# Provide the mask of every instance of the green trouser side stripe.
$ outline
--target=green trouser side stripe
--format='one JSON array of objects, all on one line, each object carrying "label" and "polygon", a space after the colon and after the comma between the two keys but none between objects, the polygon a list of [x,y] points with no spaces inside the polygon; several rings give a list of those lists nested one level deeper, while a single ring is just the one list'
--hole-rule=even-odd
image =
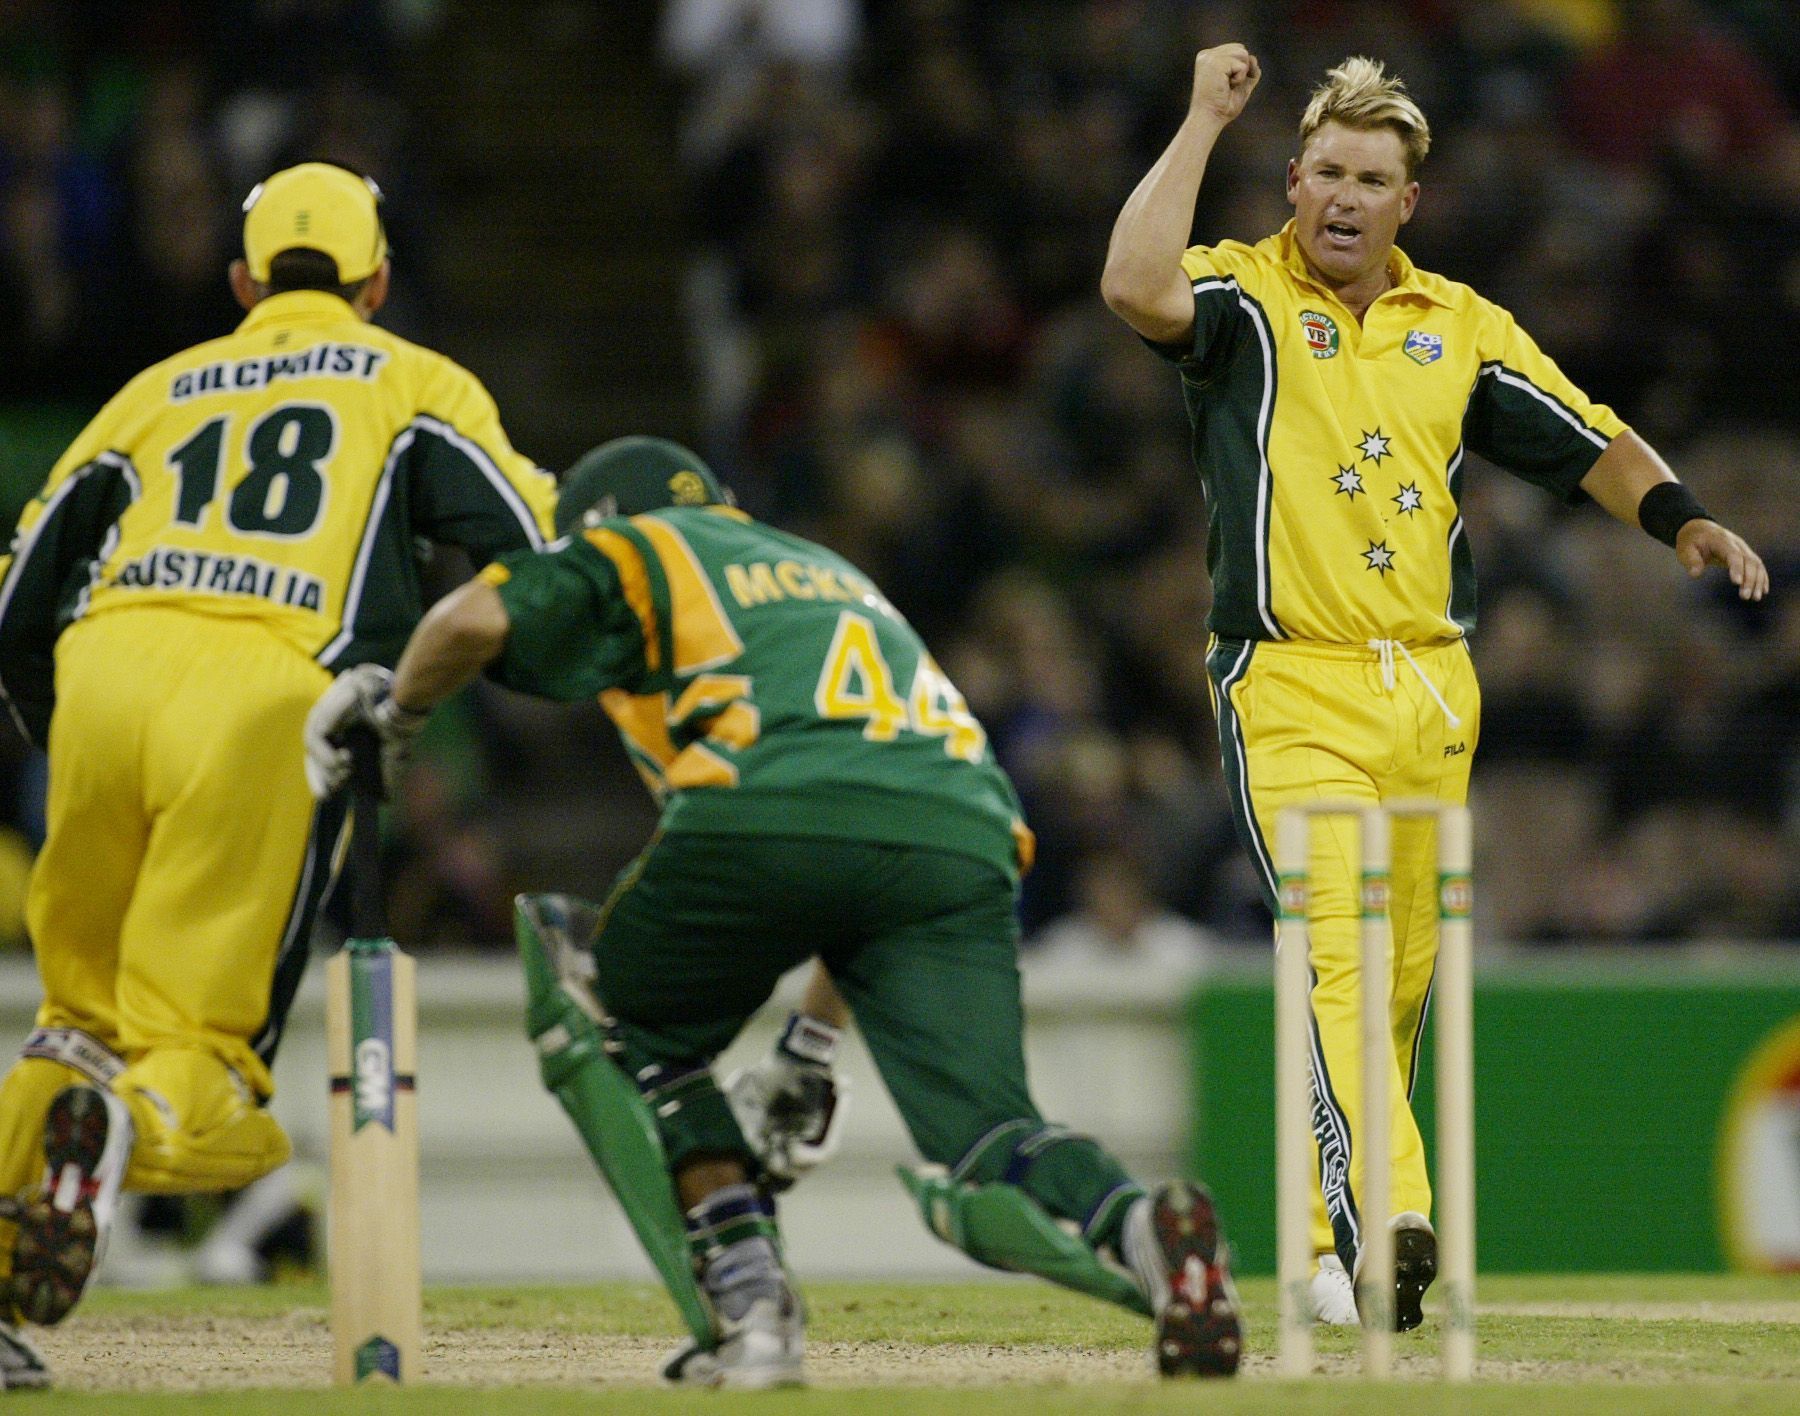
[{"label": "green trouser side stripe", "polygon": [[[1305,909],[1303,879],[1277,877],[1255,816],[1249,788],[1241,722],[1230,699],[1230,690],[1247,675],[1255,649],[1254,641],[1232,642],[1221,637],[1207,660],[1215,688],[1226,787],[1239,833],[1258,868],[1268,906],[1278,917]],[[1351,1271],[1360,1241],[1360,1221],[1348,1181],[1351,1141],[1346,1111],[1337,1100],[1326,1063],[1317,1020],[1309,1008],[1309,1026],[1314,1080],[1314,1129],[1319,1139],[1320,1173],[1337,1252]],[[1341,1174],[1342,1184],[1328,1184],[1328,1176]]]},{"label": "green trouser side stripe", "polygon": [[1271,856],[1257,821],[1248,780],[1248,759],[1241,720],[1232,702],[1231,691],[1249,672],[1257,643],[1252,640],[1234,641],[1220,638],[1208,659],[1208,668],[1214,683],[1224,779],[1237,833],[1256,869],[1266,905],[1273,914],[1280,910],[1280,886]]},{"label": "green trouser side stripe", "polygon": [[333,881],[332,865],[348,815],[348,796],[342,794],[316,806],[302,868],[276,957],[268,1007],[263,1028],[252,1041],[252,1048],[266,1065],[273,1065],[291,1008],[310,958],[312,924],[325,894]]}]

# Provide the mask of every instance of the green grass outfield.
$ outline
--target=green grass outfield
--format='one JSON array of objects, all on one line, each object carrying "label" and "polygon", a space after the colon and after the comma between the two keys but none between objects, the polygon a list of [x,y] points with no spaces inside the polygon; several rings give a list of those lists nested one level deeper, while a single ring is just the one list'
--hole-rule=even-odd
[{"label": "green grass outfield", "polygon": [[651,1287],[438,1289],[427,1293],[428,1361],[439,1386],[341,1392],[322,1387],[329,1350],[323,1291],[305,1287],[136,1294],[101,1292],[42,1343],[67,1391],[0,1396],[0,1416],[59,1411],[155,1416],[194,1413],[281,1416],[429,1412],[457,1416],[521,1413],[824,1412],[871,1413],[1186,1412],[1354,1416],[1393,1412],[1480,1416],[1490,1413],[1768,1413],[1800,1411],[1800,1278],[1633,1276],[1488,1277],[1481,1282],[1478,1355],[1483,1381],[1456,1391],[1429,1381],[1436,1324],[1396,1340],[1405,1379],[1375,1388],[1351,1377],[1356,1333],[1320,1332],[1319,1350],[1331,1374],[1304,1384],[1278,1383],[1272,1374],[1273,1283],[1246,1282],[1248,1370],[1235,1384],[1159,1384],[1147,1378],[1146,1325],[1094,1303],[1029,1282],[977,1281],[962,1284],[822,1283],[808,1287],[819,1389],[751,1396],[648,1389],[658,1352],[677,1337],[669,1304]]}]

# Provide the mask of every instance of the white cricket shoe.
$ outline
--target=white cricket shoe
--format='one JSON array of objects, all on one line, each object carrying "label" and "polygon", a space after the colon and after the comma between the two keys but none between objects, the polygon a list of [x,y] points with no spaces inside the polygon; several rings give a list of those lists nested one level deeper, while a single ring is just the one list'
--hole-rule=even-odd
[{"label": "white cricket shoe", "polygon": [[708,1351],[690,1340],[667,1360],[661,1370],[664,1380],[676,1385],[751,1390],[804,1385],[804,1311],[798,1299],[790,1292],[753,1301],[740,1319],[724,1322],[725,1334],[717,1347]]},{"label": "white cricket shoe", "polygon": [[0,1390],[47,1388],[50,1384],[50,1375],[41,1355],[30,1341],[17,1329],[8,1323],[0,1322]]},{"label": "white cricket shoe", "polygon": [[1311,1282],[1311,1297],[1315,1322],[1329,1326],[1356,1326],[1360,1321],[1352,1282],[1336,1253],[1321,1256]]},{"label": "white cricket shoe", "polygon": [[758,1390],[804,1384],[804,1313],[798,1298],[789,1290],[780,1295],[760,1298],[752,1302],[743,1316],[726,1324],[726,1334],[713,1355],[717,1368],[717,1384],[728,1389]]}]

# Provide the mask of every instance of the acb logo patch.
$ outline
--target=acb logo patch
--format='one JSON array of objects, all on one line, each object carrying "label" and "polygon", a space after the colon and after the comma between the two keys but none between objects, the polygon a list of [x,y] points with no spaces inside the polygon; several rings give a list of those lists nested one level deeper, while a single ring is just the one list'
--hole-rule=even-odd
[{"label": "acb logo patch", "polygon": [[1315,358],[1323,359],[1334,357],[1339,350],[1339,331],[1334,321],[1328,314],[1308,310],[1301,313],[1300,322],[1309,349]]},{"label": "acb logo patch", "polygon": [[1403,345],[1403,353],[1417,364],[1424,366],[1436,361],[1443,356],[1443,336],[1419,330],[1412,330],[1406,334]]}]

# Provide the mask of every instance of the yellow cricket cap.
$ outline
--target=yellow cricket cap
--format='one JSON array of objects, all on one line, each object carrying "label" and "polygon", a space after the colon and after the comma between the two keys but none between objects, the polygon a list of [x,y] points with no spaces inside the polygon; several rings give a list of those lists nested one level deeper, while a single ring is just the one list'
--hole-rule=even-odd
[{"label": "yellow cricket cap", "polygon": [[387,244],[378,208],[382,196],[374,182],[344,168],[312,161],[279,171],[255,187],[245,201],[244,250],[251,278],[261,282],[269,281],[272,258],[285,251],[303,248],[319,251],[335,260],[340,284],[350,285],[375,273],[387,255]]}]

